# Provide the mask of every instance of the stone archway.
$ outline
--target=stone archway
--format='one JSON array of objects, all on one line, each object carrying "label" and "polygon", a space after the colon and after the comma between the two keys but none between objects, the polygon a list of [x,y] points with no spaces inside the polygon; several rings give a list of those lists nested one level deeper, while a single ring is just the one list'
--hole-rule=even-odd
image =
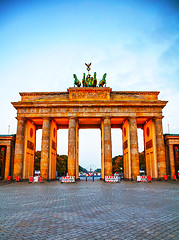
[{"label": "stone archway", "polygon": [[35,149],[35,139],[29,135],[33,128],[34,137],[36,129],[42,128],[41,168],[41,174],[44,179],[53,179],[55,174],[55,161],[57,140],[56,139],[56,131],[60,128],[67,128],[69,132],[68,145],[68,174],[78,177],[78,168],[79,162],[78,157],[79,153],[78,149],[79,143],[79,129],[83,127],[96,127],[101,129],[101,158],[102,178],[112,174],[112,157],[111,128],[118,127],[122,129],[123,137],[123,146],[125,179],[135,179],[139,173],[139,159],[137,133],[137,127],[144,128],[145,138],[145,151],[147,154],[147,172],[151,174],[153,178],[162,178],[166,173],[165,152],[162,128],[162,110],[165,106],[167,102],[158,100],[158,96],[159,92],[132,92],[113,91],[108,87],[83,87],[79,88],[75,87],[67,89],[67,92],[53,92],[21,93],[21,101],[12,103],[17,110],[17,132],[14,165],[14,177],[19,176],[25,179],[33,171],[27,170],[27,153],[33,156]]}]

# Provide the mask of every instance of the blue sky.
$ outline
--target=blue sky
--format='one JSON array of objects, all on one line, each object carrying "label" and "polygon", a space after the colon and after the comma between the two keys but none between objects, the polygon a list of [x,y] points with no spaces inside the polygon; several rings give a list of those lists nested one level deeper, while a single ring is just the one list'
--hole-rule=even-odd
[{"label": "blue sky", "polygon": [[[68,87],[73,86],[73,72],[80,78],[85,70],[84,62],[92,62],[92,72],[96,71],[99,79],[107,71],[107,85],[118,91],[122,90],[160,91],[159,99],[169,101],[163,112],[164,117],[163,122],[164,133],[168,132],[168,123],[171,133],[179,133],[179,10],[179,1],[169,0],[150,0],[72,1],[48,1],[32,0],[16,1],[0,0],[0,78],[1,84],[0,93],[1,101],[0,105],[1,117],[0,134],[7,133],[9,124],[11,128],[11,133],[16,133],[16,112],[9,102],[20,100],[19,92],[28,91],[65,91]],[[81,138],[86,137],[89,132],[81,133]],[[114,155],[118,153],[118,149],[113,147]],[[113,135],[118,135],[116,131]],[[97,130],[94,134],[98,135]]]}]

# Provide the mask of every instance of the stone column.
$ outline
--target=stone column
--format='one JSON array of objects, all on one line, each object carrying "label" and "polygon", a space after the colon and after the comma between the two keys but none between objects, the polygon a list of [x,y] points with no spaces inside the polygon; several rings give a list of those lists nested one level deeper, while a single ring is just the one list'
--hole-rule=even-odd
[{"label": "stone column", "polygon": [[166,167],[165,154],[165,150],[163,134],[162,123],[162,117],[160,118],[155,118],[155,122],[156,136],[156,143],[157,157],[158,173],[158,177],[160,178],[164,177],[165,174],[166,176]]},{"label": "stone column", "polygon": [[104,123],[102,118],[101,123],[101,179],[104,179]]},{"label": "stone column", "polygon": [[8,179],[7,178],[10,174],[10,168],[11,154],[11,147],[9,144],[6,149],[6,153],[5,168],[4,175],[4,179]]},{"label": "stone column", "polygon": [[110,118],[104,118],[104,177],[107,176],[111,176],[112,174],[112,152],[111,135],[111,122]]},{"label": "stone column", "polygon": [[5,171],[5,161],[6,151],[6,147],[2,146],[4,147],[1,147],[2,155],[2,160],[1,173],[1,179],[4,179]]},{"label": "stone column", "polygon": [[[1,167],[1,173],[0,171],[1,176],[0,178],[1,180],[3,176],[2,175],[2,164]],[[0,147],[0,159],[1,157],[1,145]],[[2,162],[3,164],[3,160],[2,158]]]},{"label": "stone column", "polygon": [[172,179],[173,175],[175,175],[175,166],[174,153],[173,144],[169,144],[169,152],[170,166],[170,172],[171,177]]},{"label": "stone column", "polygon": [[137,121],[135,117],[132,117],[130,118],[129,119],[130,138],[130,146],[131,162],[131,178],[135,180],[139,174],[139,158],[138,145],[137,128]]},{"label": "stone column", "polygon": [[50,148],[50,128],[51,122],[50,118],[45,118],[43,119],[42,134],[42,138],[41,155],[41,160],[40,169],[40,173],[43,179],[49,179],[49,166]]},{"label": "stone column", "polygon": [[166,174],[169,175],[170,175],[170,166],[169,153],[169,145],[167,144],[165,145],[165,149],[166,163]]},{"label": "stone column", "polygon": [[76,130],[76,179],[79,179],[79,125],[77,121]]},{"label": "stone column", "polygon": [[75,118],[71,118],[69,119],[69,123],[68,140],[68,175],[71,176],[76,176],[76,120]]},{"label": "stone column", "polygon": [[18,118],[17,127],[16,141],[15,146],[14,166],[14,172],[13,177],[19,176],[21,179],[22,177],[23,164],[24,152],[24,137],[25,119],[23,118]]}]

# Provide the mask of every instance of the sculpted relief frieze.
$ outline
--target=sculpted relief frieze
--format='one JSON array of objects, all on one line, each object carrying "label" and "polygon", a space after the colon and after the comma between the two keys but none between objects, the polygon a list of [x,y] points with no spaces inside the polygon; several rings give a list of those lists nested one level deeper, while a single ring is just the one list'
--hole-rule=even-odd
[{"label": "sculpted relief frieze", "polygon": [[75,117],[82,116],[111,116],[133,116],[157,116],[162,115],[162,110],[161,108],[147,107],[117,107],[113,107],[109,106],[109,107],[105,106],[97,107],[88,107],[84,106],[86,107],[70,107],[42,108],[20,108],[18,112],[18,117],[41,117],[45,116],[52,117],[64,117],[77,116]]},{"label": "sculpted relief frieze", "polygon": [[104,88],[70,88],[68,89],[69,95],[69,100],[74,100],[72,101],[78,100],[82,101],[97,100],[110,100],[110,93],[112,89],[110,88],[106,88],[106,87]]},{"label": "sculpted relief frieze", "polygon": [[71,96],[73,98],[71,99],[78,100],[92,100],[96,99],[101,100],[106,100],[107,98],[107,92],[93,92],[87,91],[89,92],[73,92]]}]

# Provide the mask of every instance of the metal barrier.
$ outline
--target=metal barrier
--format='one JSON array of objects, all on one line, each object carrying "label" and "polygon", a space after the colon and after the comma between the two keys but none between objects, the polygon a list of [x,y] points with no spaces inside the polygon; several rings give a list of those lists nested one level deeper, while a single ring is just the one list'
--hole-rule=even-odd
[{"label": "metal barrier", "polygon": [[40,177],[36,176],[33,178],[33,182],[38,182],[38,178]]},{"label": "metal barrier", "polygon": [[35,177],[31,176],[29,178],[29,183],[33,183],[34,182],[35,183],[42,182],[42,176],[33,176]]},{"label": "metal barrier", "polygon": [[119,177],[117,176],[105,176],[105,182],[119,182]]},{"label": "metal barrier", "polygon": [[74,184],[75,180],[75,176],[65,176],[67,177],[62,177],[62,178],[61,182],[64,183],[69,183],[73,182]]},{"label": "metal barrier", "polygon": [[137,176],[137,182],[151,182],[151,176],[148,176],[145,175],[141,176]]}]

